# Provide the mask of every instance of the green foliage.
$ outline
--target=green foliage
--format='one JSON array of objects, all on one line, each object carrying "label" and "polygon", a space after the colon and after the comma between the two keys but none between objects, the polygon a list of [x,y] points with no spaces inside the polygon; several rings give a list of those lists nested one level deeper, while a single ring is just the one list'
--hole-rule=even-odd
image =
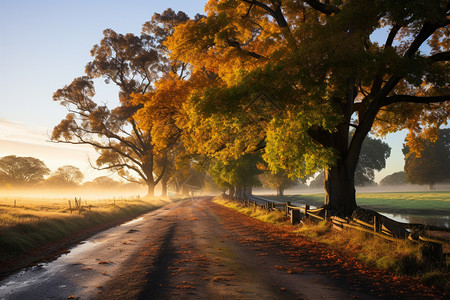
[{"label": "green foliage", "polygon": [[322,147],[315,142],[308,133],[306,129],[314,125],[315,116],[319,115],[319,111],[314,112],[312,110],[310,114],[306,113],[289,114],[285,119],[274,118],[268,126],[267,135],[267,143],[263,157],[272,172],[279,172],[284,171],[292,178],[306,178],[334,163],[336,157],[336,153],[333,149]]},{"label": "green foliage", "polygon": [[[329,172],[327,188],[329,205],[349,213],[355,205],[352,183],[365,184],[373,181],[374,171],[382,169],[389,154],[388,146],[369,141],[362,151],[364,138],[372,130],[381,135],[407,127],[413,135],[419,135],[424,125],[434,129],[447,122],[449,116],[448,79],[449,66],[445,61],[448,37],[447,2],[416,0],[405,3],[397,1],[330,1],[306,5],[297,1],[262,1],[210,0],[206,6],[207,17],[179,25],[166,43],[174,57],[192,65],[195,71],[206,73],[213,83],[195,91],[187,104],[186,138],[192,151],[226,162],[265,147],[263,157],[272,173],[286,172],[292,178],[298,177],[305,178],[323,169],[339,169],[343,172]],[[381,27],[389,32],[385,41],[373,42],[370,36]],[[432,57],[421,52],[418,48],[428,40],[432,48]],[[352,141],[348,141],[350,124],[356,127]],[[370,153],[362,157],[357,167],[359,153]],[[443,105],[425,105],[438,101]]]},{"label": "green foliage", "polygon": [[260,163],[260,156],[248,154],[235,160],[226,161],[218,160],[212,160],[209,166],[209,173],[219,187],[224,188],[234,187],[257,186],[261,184],[256,176],[263,172],[257,168],[258,161]]}]

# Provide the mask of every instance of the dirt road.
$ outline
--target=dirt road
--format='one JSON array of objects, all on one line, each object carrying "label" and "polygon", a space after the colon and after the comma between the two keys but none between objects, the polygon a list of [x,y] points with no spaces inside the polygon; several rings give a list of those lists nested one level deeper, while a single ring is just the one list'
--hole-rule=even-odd
[{"label": "dirt road", "polygon": [[0,299],[201,299],[400,299],[435,299],[443,296],[413,280],[395,277],[378,270],[364,268],[357,262],[327,248],[289,233],[287,229],[263,223],[213,203],[209,197],[192,200],[186,200],[168,205],[131,222],[98,234],[53,262],[23,273],[15,275],[0,283]]}]

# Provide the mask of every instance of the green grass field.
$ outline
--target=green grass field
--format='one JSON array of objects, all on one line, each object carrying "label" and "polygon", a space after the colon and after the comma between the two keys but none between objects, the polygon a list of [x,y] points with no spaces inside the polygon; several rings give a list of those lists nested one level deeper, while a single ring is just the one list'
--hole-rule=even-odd
[{"label": "green grass field", "polygon": [[168,203],[171,200],[164,200],[144,201],[139,199],[119,200],[114,199],[82,201],[82,210],[74,210],[75,203],[71,198],[71,211],[68,199],[46,199],[16,198],[0,198],[0,262],[18,256],[36,248],[74,235],[81,231],[118,220],[125,219],[156,208]]},{"label": "green grass field", "polygon": [[[356,199],[357,205],[365,208],[374,210],[398,221],[408,223],[417,223],[433,225],[443,227],[450,227],[450,191],[431,191],[429,192],[390,192],[368,193],[356,193]],[[281,198],[274,196],[262,196],[266,198],[282,201],[290,201],[292,204],[300,206],[305,204],[318,207],[322,206],[324,202],[324,194],[305,194],[303,195],[287,195]]]},{"label": "green grass field", "polygon": [[[400,192],[378,193],[356,193],[357,203],[360,206],[389,213],[422,214],[427,214],[450,215],[450,191],[444,191],[432,192]],[[288,195],[278,199],[276,196],[263,196],[270,199],[275,199],[283,201],[291,201],[292,203],[305,204],[315,206],[319,206],[323,205],[324,198],[324,194],[307,194],[303,195]]]}]

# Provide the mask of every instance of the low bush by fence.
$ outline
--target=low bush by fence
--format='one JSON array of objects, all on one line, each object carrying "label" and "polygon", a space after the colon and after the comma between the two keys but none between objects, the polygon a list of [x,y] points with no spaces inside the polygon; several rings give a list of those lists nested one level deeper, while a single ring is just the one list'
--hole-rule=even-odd
[{"label": "low bush by fence", "polygon": [[291,202],[278,202],[254,196],[245,199],[241,199],[222,194],[224,199],[240,202],[243,206],[260,207],[269,211],[274,210],[284,211],[287,217],[293,225],[301,223],[303,219],[309,219],[313,221],[321,221],[326,220],[332,223],[332,229],[339,230],[346,228],[362,231],[391,241],[404,240],[406,239],[414,243],[419,243],[423,258],[432,261],[447,261],[447,257],[450,255],[449,251],[443,252],[443,245],[449,245],[450,241],[448,237],[437,237],[431,232],[439,232],[448,234],[450,229],[448,228],[419,224],[403,223],[392,220],[373,211],[360,209],[359,213],[362,214],[362,211],[370,213],[361,219],[355,216],[343,218],[331,215],[330,211],[324,208],[311,209],[309,205],[300,206],[292,205]]}]

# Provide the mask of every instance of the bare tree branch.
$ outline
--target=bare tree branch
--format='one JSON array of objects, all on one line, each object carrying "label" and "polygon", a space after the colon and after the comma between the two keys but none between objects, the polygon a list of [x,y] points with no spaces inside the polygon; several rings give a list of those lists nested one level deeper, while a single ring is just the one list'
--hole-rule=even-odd
[{"label": "bare tree branch", "polygon": [[450,59],[450,51],[446,51],[448,52],[443,52],[435,54],[429,57],[429,58],[432,62],[449,61]]},{"label": "bare tree branch", "polygon": [[448,101],[450,101],[450,97],[449,95],[443,96],[436,96],[424,97],[405,95],[395,95],[393,96],[387,97],[384,106],[386,106],[395,103],[407,102],[410,103],[420,103],[424,104],[435,103],[440,103]]},{"label": "bare tree branch", "polygon": [[334,13],[338,13],[340,10],[340,9],[336,7],[329,4],[321,3],[320,1],[314,0],[305,0],[306,3],[313,8],[318,11],[324,13],[322,14],[330,15]]}]

